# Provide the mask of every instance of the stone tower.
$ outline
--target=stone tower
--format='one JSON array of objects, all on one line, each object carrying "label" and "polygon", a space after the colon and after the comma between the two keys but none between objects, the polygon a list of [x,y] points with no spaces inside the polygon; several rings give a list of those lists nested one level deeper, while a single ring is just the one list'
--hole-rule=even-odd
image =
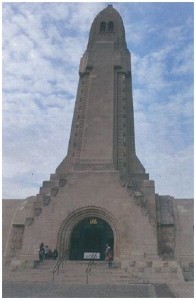
[{"label": "stone tower", "polygon": [[57,169],[57,173],[63,173],[68,171],[85,170],[118,170],[124,181],[130,176],[144,179],[148,178],[143,167],[137,157],[135,151],[134,122],[132,96],[130,54],[126,44],[123,22],[118,12],[110,5],[97,15],[91,27],[87,49],[82,58],[80,64],[79,73],[80,77],[69,145],[68,154],[66,158]]},{"label": "stone tower", "polygon": [[49,181],[44,181],[39,193],[36,197],[27,198],[18,208],[12,223],[12,227],[5,251],[7,256],[16,257],[27,260],[34,260],[37,256],[37,250],[42,241],[53,249],[57,247],[60,253],[66,252],[69,260],[84,260],[94,253],[98,254],[97,259],[104,260],[105,243],[109,243],[113,249],[114,260],[123,263],[132,259],[157,258],[157,223],[154,185],[136,155],[135,146],[130,55],[125,38],[125,32],[122,19],[118,12],[110,5],[97,15],[91,27],[87,49],[81,59],[79,70],[79,81],[68,151],[66,157],[51,176]]}]

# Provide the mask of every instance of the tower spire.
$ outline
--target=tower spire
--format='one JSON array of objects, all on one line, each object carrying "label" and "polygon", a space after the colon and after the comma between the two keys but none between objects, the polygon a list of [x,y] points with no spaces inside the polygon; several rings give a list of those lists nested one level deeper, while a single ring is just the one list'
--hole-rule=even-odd
[{"label": "tower spire", "polygon": [[145,170],[135,154],[134,122],[131,83],[131,75],[130,54],[127,48],[124,27],[122,19],[119,13],[110,4],[95,17],[91,27],[87,49],[80,61],[79,76],[80,74],[75,108],[67,157],[56,171],[63,172],[65,168],[77,170],[88,169],[103,170],[101,169],[117,170],[125,177],[136,174],[144,174]]}]

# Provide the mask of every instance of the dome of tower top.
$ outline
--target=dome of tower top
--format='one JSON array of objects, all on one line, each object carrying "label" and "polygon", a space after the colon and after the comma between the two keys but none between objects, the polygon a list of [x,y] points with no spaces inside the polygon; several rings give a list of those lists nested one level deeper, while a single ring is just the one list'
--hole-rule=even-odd
[{"label": "dome of tower top", "polygon": [[109,5],[99,13],[98,14],[95,18],[92,24],[90,31],[89,37],[88,48],[93,46],[96,41],[114,41],[116,45],[117,44],[126,46],[125,36],[125,32],[123,22],[121,17],[119,13],[116,9],[114,9],[112,5]]},{"label": "dome of tower top", "polygon": [[109,5],[101,11],[97,16],[98,17],[102,16],[107,18],[108,17],[120,17],[121,20],[121,17],[117,10],[112,7],[114,6],[110,5]]}]

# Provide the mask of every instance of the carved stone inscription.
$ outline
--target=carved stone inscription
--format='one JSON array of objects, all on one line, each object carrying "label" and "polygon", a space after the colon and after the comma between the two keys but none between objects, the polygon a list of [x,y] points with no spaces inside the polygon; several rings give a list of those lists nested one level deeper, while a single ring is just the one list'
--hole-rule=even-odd
[{"label": "carved stone inscription", "polygon": [[118,72],[117,77],[117,167],[121,174],[122,173],[126,173],[126,142],[127,138],[126,129],[126,102],[125,81],[125,74],[120,72]]},{"label": "carved stone inscription", "polygon": [[81,82],[80,88],[79,97],[77,100],[77,111],[76,115],[74,131],[73,146],[73,151],[72,156],[75,161],[77,161],[80,159],[80,155],[82,146],[82,142],[83,138],[85,121],[86,115],[87,99],[88,95],[89,75],[90,74],[83,74],[80,80]]}]

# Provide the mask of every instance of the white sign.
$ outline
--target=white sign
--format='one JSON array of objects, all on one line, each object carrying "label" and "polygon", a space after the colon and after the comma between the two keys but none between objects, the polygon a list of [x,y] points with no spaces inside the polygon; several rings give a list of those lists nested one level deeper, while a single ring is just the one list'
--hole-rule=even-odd
[{"label": "white sign", "polygon": [[84,255],[84,259],[100,259],[100,253],[90,252],[85,252]]}]

